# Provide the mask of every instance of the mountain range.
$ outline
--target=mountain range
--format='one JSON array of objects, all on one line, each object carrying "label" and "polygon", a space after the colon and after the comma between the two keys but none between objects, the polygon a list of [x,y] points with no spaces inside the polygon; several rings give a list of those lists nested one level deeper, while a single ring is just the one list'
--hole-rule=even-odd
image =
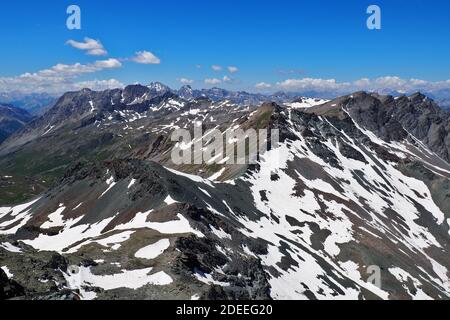
[{"label": "mountain range", "polygon": [[13,105],[0,104],[0,144],[8,137],[21,128],[33,119],[33,116],[26,111],[12,106]]},{"label": "mountain range", "polygon": [[[195,90],[188,86],[175,91],[159,82],[147,86],[137,85],[99,92],[86,89],[65,94],[44,114],[29,121],[0,144],[0,298],[33,299],[422,299],[449,299],[450,185],[450,115],[432,99],[420,93],[399,97],[360,92],[328,100],[279,93],[269,96],[216,89]],[[174,164],[170,153],[181,146],[170,138],[173,130],[183,128],[193,131],[194,125],[200,122],[203,130],[218,129],[223,133],[252,129],[278,129],[281,143],[259,156],[257,163],[229,165],[225,163]],[[202,147],[208,149],[211,142],[205,135]]]},{"label": "mountain range", "polygon": [[[154,82],[147,86],[153,93],[164,92],[171,92],[185,99],[189,99],[203,97],[207,97],[215,101],[228,99],[236,103],[245,104],[258,104],[268,101],[273,101],[279,103],[288,102],[298,97],[304,96],[313,98],[332,99],[343,94],[338,92],[322,92],[309,90],[288,92],[279,91],[271,94],[253,93],[242,91],[232,91],[220,88],[202,89],[194,89],[189,85],[185,85],[178,89],[173,89],[162,83],[158,82]],[[18,108],[24,109],[33,114],[37,115],[41,115],[50,109],[59,98],[55,94],[41,93],[23,93],[15,91],[13,92],[0,92],[0,103],[13,105]],[[435,100],[438,105],[444,109],[450,109],[450,91],[444,90],[425,91],[424,94]],[[399,97],[407,93],[386,89],[378,93]]]},{"label": "mountain range", "polygon": [[18,108],[23,109],[27,111],[32,114],[39,115],[43,114],[46,111],[55,103],[56,97],[52,95],[45,93],[32,93],[10,92],[0,92],[0,103],[12,105]]}]

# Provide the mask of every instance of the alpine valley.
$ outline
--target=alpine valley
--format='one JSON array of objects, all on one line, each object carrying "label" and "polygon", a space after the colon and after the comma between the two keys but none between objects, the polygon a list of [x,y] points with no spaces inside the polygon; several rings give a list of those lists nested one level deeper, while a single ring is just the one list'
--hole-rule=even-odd
[{"label": "alpine valley", "polygon": [[[125,88],[96,92],[88,89],[64,94],[42,115],[34,116],[6,104],[0,107],[0,299],[66,300],[81,299],[257,299],[450,299],[450,114],[425,95],[418,93],[398,97],[361,92],[328,100],[315,99],[280,93],[269,96],[217,89],[193,90],[189,85],[175,91],[158,82],[148,86],[134,85]],[[279,129],[281,143],[260,156],[257,164],[243,165],[212,164],[176,165],[171,161],[171,151],[180,146],[171,140],[172,130],[181,128],[190,129],[201,120],[204,133],[213,128],[225,132],[251,129]],[[210,140],[204,139],[204,149]]]}]

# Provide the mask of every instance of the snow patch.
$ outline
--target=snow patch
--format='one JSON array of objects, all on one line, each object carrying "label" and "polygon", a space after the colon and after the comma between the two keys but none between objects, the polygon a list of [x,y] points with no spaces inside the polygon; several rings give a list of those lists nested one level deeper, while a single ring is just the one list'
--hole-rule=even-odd
[{"label": "snow patch", "polygon": [[70,267],[68,273],[64,275],[70,289],[76,290],[77,289],[81,291],[83,299],[95,298],[95,296],[90,295],[86,296],[87,293],[84,287],[98,287],[107,290],[111,290],[119,288],[128,288],[136,290],[146,285],[151,285],[162,286],[171,284],[173,282],[172,278],[163,271],[153,274],[149,274],[154,268],[148,268],[129,271],[130,270],[124,270],[120,273],[111,275],[94,275],[88,267]]},{"label": "snow patch", "polygon": [[7,266],[1,266],[0,268],[4,271],[8,278],[10,279],[14,277],[14,275],[12,274]]},{"label": "snow patch", "polygon": [[170,241],[167,239],[164,239],[160,240],[155,243],[140,249],[135,253],[135,257],[145,259],[151,260],[156,258],[159,256],[166,250],[170,247]]}]

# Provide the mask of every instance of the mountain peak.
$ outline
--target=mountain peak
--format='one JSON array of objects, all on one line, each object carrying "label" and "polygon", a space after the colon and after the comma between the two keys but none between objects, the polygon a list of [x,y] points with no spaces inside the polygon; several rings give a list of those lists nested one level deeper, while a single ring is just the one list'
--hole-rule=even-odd
[{"label": "mountain peak", "polygon": [[153,82],[149,84],[148,87],[152,92],[153,93],[159,93],[171,91],[170,87],[160,82]]},{"label": "mountain peak", "polygon": [[430,100],[432,99],[429,98],[424,94],[420,92],[416,92],[409,96],[410,101],[419,102],[429,99]]}]

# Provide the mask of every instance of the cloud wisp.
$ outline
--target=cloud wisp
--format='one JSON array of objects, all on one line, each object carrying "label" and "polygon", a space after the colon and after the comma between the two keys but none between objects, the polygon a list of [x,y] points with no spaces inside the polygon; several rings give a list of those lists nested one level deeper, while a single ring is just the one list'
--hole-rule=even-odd
[{"label": "cloud wisp", "polygon": [[226,69],[228,69],[229,73],[233,74],[238,72],[239,71],[238,67],[234,66],[230,66]]},{"label": "cloud wisp", "polygon": [[204,80],[204,83],[208,85],[214,85],[221,84],[222,82],[222,80],[217,78],[208,78]]},{"label": "cloud wisp", "polygon": [[68,40],[66,43],[74,48],[85,51],[88,55],[97,56],[106,56],[108,53],[105,49],[103,45],[99,40],[95,40],[87,37],[84,37],[84,42],[80,42],[73,40]]},{"label": "cloud wisp", "polygon": [[134,57],[130,59],[132,61],[141,64],[160,64],[161,62],[160,58],[159,58],[151,52],[147,51],[137,51],[135,57]]},{"label": "cloud wisp", "polygon": [[258,89],[263,90],[272,88],[272,85],[268,83],[264,82],[260,82],[255,85],[255,88]]},{"label": "cloud wisp", "polygon": [[186,78],[181,78],[177,79],[177,80],[184,85],[189,85],[194,83],[194,80]]},{"label": "cloud wisp", "polygon": [[218,78],[208,78],[204,80],[204,83],[208,85],[215,85],[229,83],[233,82],[233,79],[228,76],[225,75],[224,77],[220,79]]}]

